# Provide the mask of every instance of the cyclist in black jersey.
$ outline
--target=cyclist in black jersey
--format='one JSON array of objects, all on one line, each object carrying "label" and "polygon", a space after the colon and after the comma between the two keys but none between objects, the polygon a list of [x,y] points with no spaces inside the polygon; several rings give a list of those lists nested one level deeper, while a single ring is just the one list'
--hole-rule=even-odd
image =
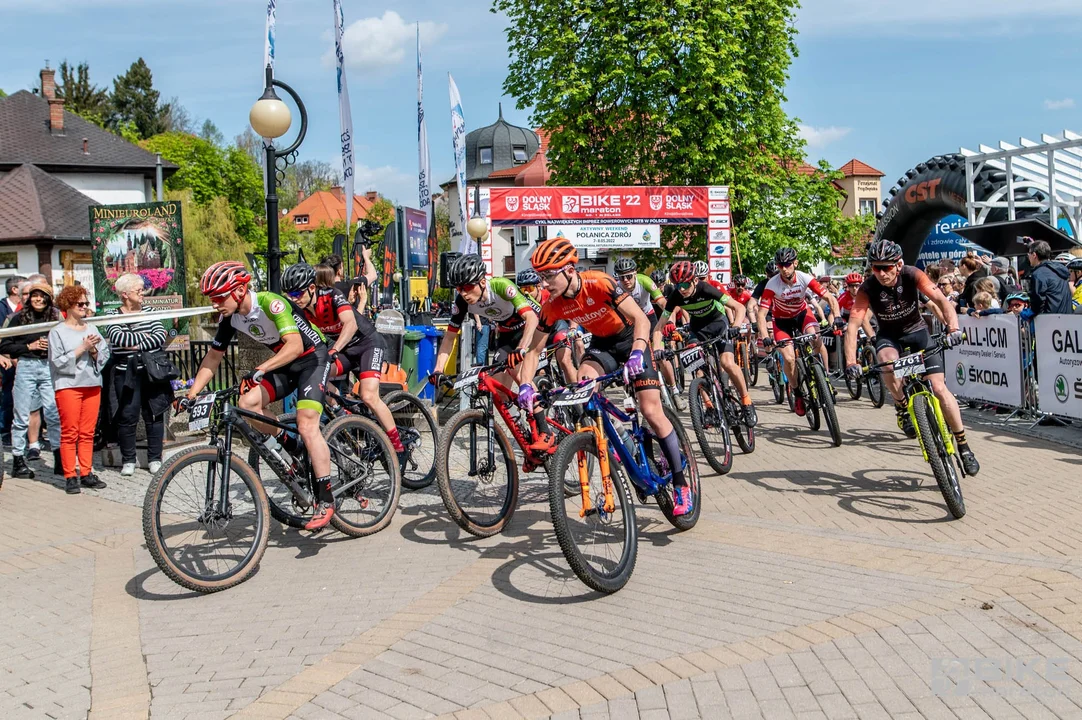
[{"label": "cyclist in black jersey", "polygon": [[[265,409],[271,402],[283,398],[295,389],[298,393],[297,412],[297,430],[306,448],[314,472],[317,500],[312,520],[304,527],[312,531],[329,524],[335,510],[330,477],[330,451],[320,430],[323,395],[329,369],[327,350],[322,334],[308,323],[302,310],[280,295],[268,292],[255,293],[249,290],[251,277],[244,265],[236,261],[223,261],[208,267],[201,280],[201,291],[221,314],[218,331],[185,398],[189,404],[212,380],[229,344],[239,330],[268,347],[274,353],[241,379],[238,407],[274,419]],[[261,432],[277,436],[281,443],[287,435],[274,427],[251,420],[251,426]]]},{"label": "cyclist in black jersey", "polygon": [[358,391],[362,401],[371,409],[399,455],[405,452],[392,413],[381,398],[379,393],[383,361],[387,353],[387,345],[371,321],[354,310],[342,293],[330,284],[333,280],[333,270],[329,265],[311,266],[305,263],[298,263],[286,269],[282,274],[281,283],[284,294],[304,310],[306,318],[324,333],[330,346],[331,377],[346,376],[352,371],[358,375]]},{"label": "cyclist in black jersey", "polygon": [[[931,299],[942,311],[948,333],[947,344],[951,346],[961,343],[964,336],[959,327],[955,307],[937,288],[924,272],[914,267],[904,265],[900,245],[881,238],[870,245],[867,256],[873,275],[863,283],[855,296],[845,335],[846,372],[852,377],[860,377],[861,369],[856,360],[857,337],[859,329],[869,309],[874,312],[879,324],[875,346],[879,362],[898,360],[899,353],[907,348],[914,352],[931,348],[933,343],[920,311],[922,294]],[[946,420],[957,442],[958,450],[967,474],[976,476],[980,466],[966,440],[965,429],[957,401],[946,385],[944,377],[944,357],[941,351],[924,355],[926,377],[940,403]],[[888,366],[883,369],[883,379],[895,402],[899,426],[909,438],[916,437],[900,382]]]}]

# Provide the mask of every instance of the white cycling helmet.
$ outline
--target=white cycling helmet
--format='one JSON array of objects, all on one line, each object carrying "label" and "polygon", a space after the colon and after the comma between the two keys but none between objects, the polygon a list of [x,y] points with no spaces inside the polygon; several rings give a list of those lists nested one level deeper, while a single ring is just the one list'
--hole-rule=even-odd
[{"label": "white cycling helmet", "polygon": [[694,271],[696,278],[706,278],[709,274],[709,267],[706,262],[700,260],[695,262],[693,265]]}]

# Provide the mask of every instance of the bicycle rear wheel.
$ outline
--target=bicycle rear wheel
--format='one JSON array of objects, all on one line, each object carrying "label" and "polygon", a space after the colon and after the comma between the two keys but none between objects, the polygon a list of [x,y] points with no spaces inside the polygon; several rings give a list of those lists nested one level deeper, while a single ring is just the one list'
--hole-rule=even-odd
[{"label": "bicycle rear wheel", "polygon": [[754,340],[749,340],[749,347],[750,373],[750,387],[756,387],[759,378],[760,360],[756,343]]},{"label": "bicycle rear wheel", "polygon": [[863,390],[864,378],[859,376],[857,378],[853,378],[846,372],[843,363],[843,373],[847,390],[852,400],[858,400],[861,398]]},{"label": "bicycle rear wheel", "polygon": [[[701,513],[701,485],[696,461],[691,443],[684,429],[674,412],[666,411],[666,415],[676,432],[681,453],[685,462],[683,468],[684,478],[693,498],[693,512],[680,516],[674,515],[673,486],[671,480],[654,496],[662,512],[670,523],[679,530],[684,531],[691,529],[696,525]],[[656,433],[650,432],[645,437],[647,455],[652,471],[663,477],[671,475],[671,469]]]},{"label": "bicycle rear wheel", "polygon": [[876,355],[874,349],[869,346],[864,349],[864,364],[870,368],[865,380],[873,407],[880,408],[884,405],[886,392],[882,376],[882,371],[874,366],[876,362]]},{"label": "bicycle rear wheel", "polygon": [[327,425],[322,432],[330,451],[332,489],[335,499],[335,513],[330,520],[337,530],[352,537],[364,537],[380,531],[390,523],[399,501],[401,490],[401,480],[397,458],[390,441],[385,432],[374,421],[355,415],[348,415],[337,419]]},{"label": "bicycle rear wheel", "polygon": [[[495,421],[490,435],[485,411],[481,409],[468,409],[459,412],[451,418],[441,435],[436,459],[437,483],[446,509],[456,524],[467,532],[478,537],[489,537],[502,531],[510,520],[517,505],[519,478],[513,449],[506,435]],[[492,458],[487,457],[490,444],[492,448]]]},{"label": "bicycle rear wheel", "polygon": [[772,356],[770,366],[768,372],[768,381],[772,391],[775,404],[781,404],[786,401],[786,384],[782,379],[780,370],[777,366],[777,358]]},{"label": "bicycle rear wheel", "polygon": [[716,397],[710,382],[704,378],[694,378],[689,389],[689,411],[694,432],[699,446],[711,468],[721,475],[727,474],[732,466],[733,458],[731,433],[721,403],[721,399]]},{"label": "bicycle rear wheel", "polygon": [[[580,461],[588,467],[600,467],[596,439],[592,431],[582,431],[570,436],[561,443],[550,466],[550,507],[553,524],[560,547],[575,575],[590,588],[603,593],[614,593],[626,585],[633,571],[637,553],[637,530],[634,507],[631,503],[620,463],[615,460],[609,460],[614,504],[611,512],[604,511],[605,495],[600,471],[589,473],[585,492],[591,503],[591,510],[583,512],[583,492],[579,475]],[[580,491],[566,498],[562,489],[569,481],[564,477],[569,474],[580,483]]]},{"label": "bicycle rear wheel", "polygon": [[816,384],[823,416],[826,422],[828,431],[831,437],[832,444],[836,447],[840,446],[842,441],[840,427],[831,390],[822,367],[817,363],[812,364],[814,380]]},{"label": "bicycle rear wheel", "polygon": [[427,487],[436,479],[435,458],[439,433],[435,421],[424,402],[416,396],[401,390],[397,390],[387,394],[383,399],[391,412],[402,443],[406,450],[401,468],[402,484],[406,489],[417,490]]},{"label": "bicycle rear wheel", "polygon": [[[266,492],[270,514],[277,521],[291,528],[303,528],[310,518],[311,506],[298,503],[292,491],[264,461],[254,448],[249,447],[247,463],[259,478]],[[296,413],[288,413],[276,416],[278,421],[296,427]],[[307,484],[307,475],[303,475],[299,482]]]},{"label": "bicycle rear wheel", "polygon": [[723,401],[725,405],[725,412],[731,435],[735,438],[743,453],[749,454],[755,451],[755,435],[754,428],[745,425],[743,419],[743,407],[740,401],[736,398],[735,393],[729,385],[724,394]]},{"label": "bicycle rear wheel", "polygon": [[147,547],[155,562],[165,575],[184,588],[203,593],[217,592],[234,586],[246,580],[255,572],[266,549],[269,533],[269,511],[265,492],[254,472],[238,457],[231,457],[227,507],[224,514],[217,509],[223,468],[217,447],[205,446],[184,451],[170,458],[149,484],[143,506],[143,530]]},{"label": "bicycle rear wheel", "polygon": [[[818,394],[818,389],[815,384],[814,378],[807,372],[807,368],[798,361],[796,367],[800,380],[796,386],[802,390],[804,397],[805,417],[812,431],[818,431],[821,427],[820,407],[822,400]],[[795,410],[795,396],[791,400]]]},{"label": "bicycle rear wheel", "polygon": [[912,406],[916,421],[919,439],[926,453],[934,476],[943,496],[949,511],[956,520],[962,518],[966,512],[957,471],[946,448],[946,442],[941,433],[939,424],[934,411],[924,395],[919,394],[912,397]]}]

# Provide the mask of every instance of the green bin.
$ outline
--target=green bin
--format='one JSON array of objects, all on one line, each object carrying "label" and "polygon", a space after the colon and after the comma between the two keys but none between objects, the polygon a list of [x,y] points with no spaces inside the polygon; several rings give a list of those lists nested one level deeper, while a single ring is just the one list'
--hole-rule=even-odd
[{"label": "green bin", "polygon": [[418,357],[420,342],[425,336],[422,332],[406,330],[403,337],[403,348],[400,363],[401,368],[407,374],[409,391],[416,395],[420,388],[427,382],[427,378],[418,378]]}]

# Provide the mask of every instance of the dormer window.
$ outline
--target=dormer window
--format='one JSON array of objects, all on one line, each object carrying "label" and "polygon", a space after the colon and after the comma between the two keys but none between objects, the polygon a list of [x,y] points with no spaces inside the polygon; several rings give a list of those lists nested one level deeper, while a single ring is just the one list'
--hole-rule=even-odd
[{"label": "dormer window", "polygon": [[300,225],[307,225],[309,222],[309,215],[296,215],[295,218],[295,224],[299,226]]},{"label": "dormer window", "polygon": [[479,164],[493,164],[493,156],[492,147],[481,147],[479,150]]},{"label": "dormer window", "polygon": [[525,146],[513,146],[513,160],[516,165],[525,163],[528,160]]}]

